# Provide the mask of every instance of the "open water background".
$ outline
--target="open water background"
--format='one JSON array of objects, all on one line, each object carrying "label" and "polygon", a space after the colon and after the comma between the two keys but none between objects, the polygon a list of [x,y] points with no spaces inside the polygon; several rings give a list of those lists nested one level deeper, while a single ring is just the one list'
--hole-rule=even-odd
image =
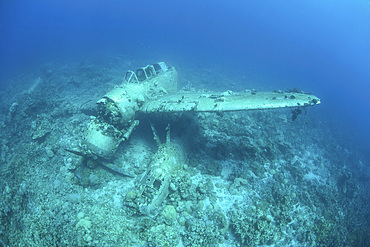
[{"label": "open water background", "polygon": [[323,119],[332,121],[334,127],[349,140],[363,150],[364,157],[368,154],[370,135],[370,99],[368,95],[370,87],[370,2],[362,0],[311,1],[305,0],[291,1],[253,0],[243,1],[239,0],[223,1],[218,0],[188,1],[150,1],[146,0],[132,1],[99,1],[95,0],[65,1],[6,1],[0,2],[0,87],[7,87],[8,78],[20,73],[28,73],[44,63],[56,61],[74,61],[92,57],[99,58],[125,54],[151,63],[161,60],[176,66],[182,61],[195,66],[221,68],[239,79],[237,83],[248,89],[251,81],[258,81],[258,90],[297,88],[311,92],[322,99],[322,104],[314,110],[321,112]]}]

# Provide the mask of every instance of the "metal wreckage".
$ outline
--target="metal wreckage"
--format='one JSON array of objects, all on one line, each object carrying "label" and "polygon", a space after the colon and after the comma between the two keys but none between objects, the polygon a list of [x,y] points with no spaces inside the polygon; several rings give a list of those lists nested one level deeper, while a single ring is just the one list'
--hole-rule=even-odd
[{"label": "metal wreckage", "polygon": [[[134,71],[128,70],[125,75],[123,84],[113,89],[97,101],[98,117],[92,116],[82,145],[80,150],[66,150],[84,157],[89,162],[99,162],[103,167],[121,175],[134,178],[134,176],[126,173],[120,168],[110,162],[121,142],[127,140],[139,122],[136,118],[139,114],[160,113],[207,112],[243,111],[250,110],[285,108],[292,108],[293,120],[307,107],[320,104],[320,99],[313,95],[305,93],[299,90],[264,92],[251,91],[237,92],[227,91],[222,93],[214,92],[194,92],[177,90],[177,72],[175,68],[166,65],[163,61],[137,69]],[[137,180],[135,188],[129,191],[126,196],[127,205],[135,208],[140,215],[156,215],[170,192],[171,181],[182,168],[185,163],[185,156],[179,146],[170,141],[170,131],[168,127],[167,131],[166,142],[162,144],[153,125],[151,125],[154,137],[158,148],[146,170]]]}]

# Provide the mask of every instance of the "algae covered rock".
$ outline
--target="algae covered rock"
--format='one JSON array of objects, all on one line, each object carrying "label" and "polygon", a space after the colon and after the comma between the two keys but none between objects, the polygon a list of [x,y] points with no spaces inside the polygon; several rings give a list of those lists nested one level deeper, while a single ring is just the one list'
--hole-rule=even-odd
[{"label": "algae covered rock", "polygon": [[255,207],[242,207],[242,208],[233,210],[229,212],[229,216],[231,223],[231,228],[242,244],[246,246],[271,245],[277,242],[281,237],[282,233],[279,227],[275,224],[271,215],[269,215],[267,211],[265,212],[255,211]]},{"label": "algae covered rock", "polygon": [[148,245],[143,245],[146,246],[178,246],[178,245],[180,241],[180,229],[174,226],[169,226],[165,224],[157,224],[158,222],[151,221],[153,222],[149,224],[141,224],[140,232],[139,235],[140,239]]},{"label": "algae covered rock", "polygon": [[32,122],[31,127],[32,133],[31,131],[31,136],[33,140],[36,140],[44,138],[45,136],[51,132],[52,128],[52,126],[50,116],[46,115],[38,115],[36,120]]},{"label": "algae covered rock", "polygon": [[166,223],[166,224],[171,225],[175,220],[176,222],[177,217],[177,213],[175,207],[171,205],[166,205],[161,214],[163,216]]}]

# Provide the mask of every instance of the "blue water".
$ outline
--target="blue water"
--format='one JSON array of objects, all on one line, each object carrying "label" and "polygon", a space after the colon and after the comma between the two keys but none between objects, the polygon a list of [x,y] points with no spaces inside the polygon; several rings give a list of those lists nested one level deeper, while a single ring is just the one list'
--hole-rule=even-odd
[{"label": "blue water", "polygon": [[85,53],[105,55],[120,52],[129,53],[133,56],[146,56],[151,59],[174,59],[178,57],[200,63],[209,64],[218,63],[228,69],[238,68],[257,78],[263,78],[262,82],[282,89],[296,87],[312,92],[322,98],[323,104],[321,108],[328,114],[333,114],[341,122],[346,124],[349,132],[361,132],[361,141],[368,146],[370,117],[369,111],[370,101],[368,95],[370,84],[370,2],[362,0],[314,1],[218,1],[145,1],[34,1],[0,1],[0,72],[2,76],[55,59],[69,59]]},{"label": "blue water", "polygon": [[324,117],[333,118],[345,127],[340,131],[346,131],[364,147],[369,146],[370,102],[368,95],[370,87],[370,2],[357,0],[351,1],[340,0],[336,1],[217,1],[130,1],[34,1],[0,1],[0,68],[1,84],[6,83],[5,77],[17,73],[22,69],[28,69],[43,63],[59,59],[66,60],[88,54],[107,56],[120,52],[154,61],[159,59],[173,61],[179,58],[199,64],[217,64],[230,71],[242,71],[252,78],[260,78],[262,88],[283,89],[297,87],[315,94],[322,98],[323,103],[320,107]]},{"label": "blue water", "polygon": [[[359,160],[369,168],[370,161],[370,0],[364,0],[227,0],[187,0],[183,1],[147,0],[108,0],[104,1],[92,0],[33,0],[21,1],[0,0],[0,90],[10,86],[11,78],[17,75],[31,73],[44,64],[59,61],[66,63],[91,59],[98,60],[122,55],[142,61],[141,66],[159,61],[175,66],[181,76],[185,69],[201,67],[219,69],[220,73],[231,74],[233,78],[237,78],[238,88],[265,90],[296,88],[312,93],[322,99],[322,104],[308,109],[308,117],[313,113],[315,120],[322,118],[324,124],[309,124],[332,130],[324,133],[338,133],[338,145],[348,150],[355,163]],[[348,163],[335,164],[333,159],[333,167],[346,167]],[[355,171],[348,171],[349,177],[357,175]],[[363,175],[365,181],[370,176]],[[348,167],[360,167],[359,164]],[[349,207],[357,208],[357,204]]]}]

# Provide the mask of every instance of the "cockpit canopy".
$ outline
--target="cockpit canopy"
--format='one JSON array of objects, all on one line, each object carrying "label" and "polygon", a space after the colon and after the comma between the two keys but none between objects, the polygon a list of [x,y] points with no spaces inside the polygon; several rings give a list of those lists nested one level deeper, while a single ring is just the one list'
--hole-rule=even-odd
[{"label": "cockpit canopy", "polygon": [[159,62],[154,64],[143,67],[136,70],[136,72],[130,70],[126,72],[124,80],[129,83],[139,83],[152,78],[166,71],[171,68],[167,66],[164,62]]}]

